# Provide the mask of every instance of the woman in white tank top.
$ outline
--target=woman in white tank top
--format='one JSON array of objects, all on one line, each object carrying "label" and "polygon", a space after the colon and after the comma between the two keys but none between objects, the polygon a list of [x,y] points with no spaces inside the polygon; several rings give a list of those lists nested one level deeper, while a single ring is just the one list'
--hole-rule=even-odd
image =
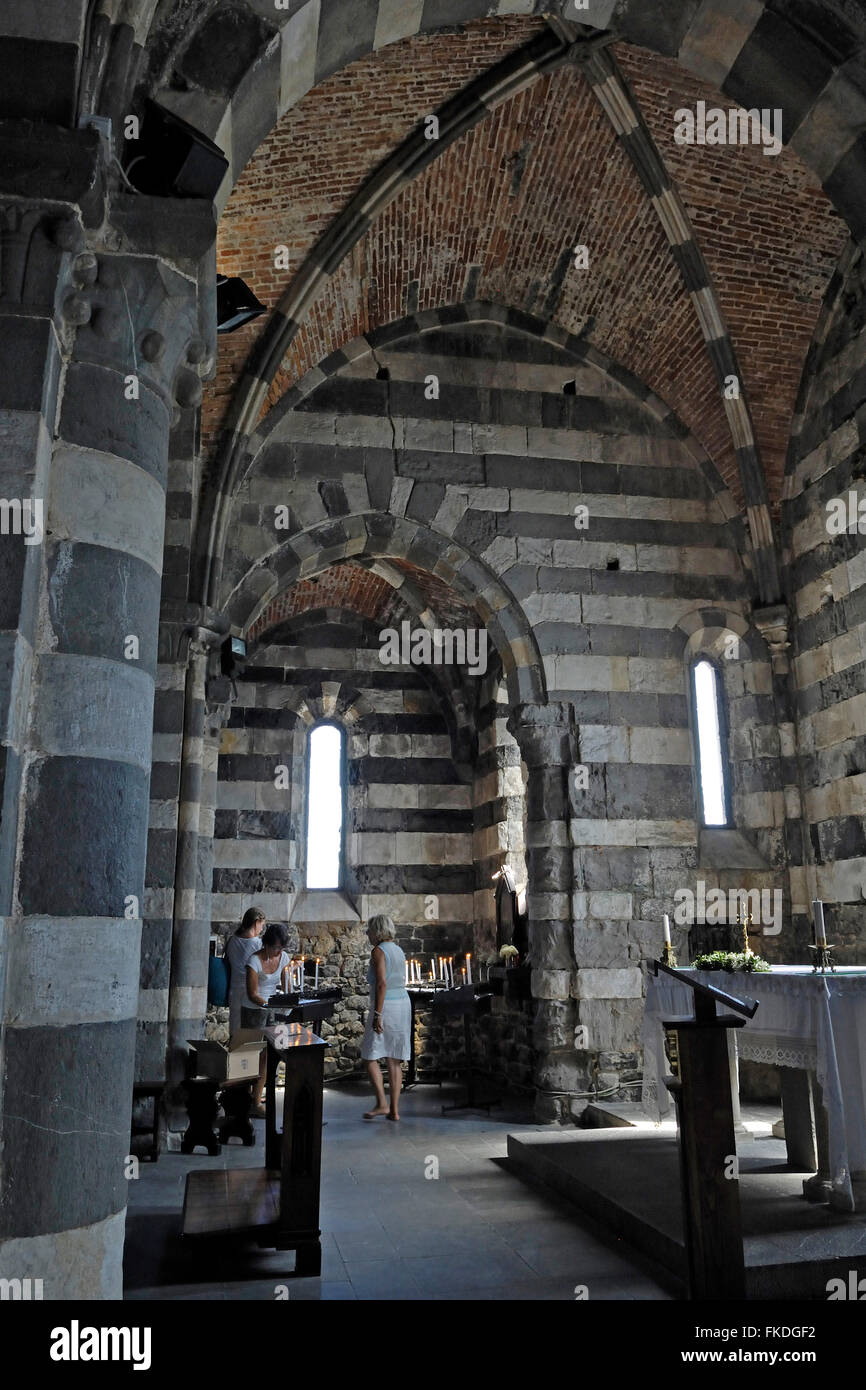
[{"label": "woman in white tank top", "polygon": [[[411,1003],[405,987],[406,957],[394,940],[395,928],[393,920],[384,914],[370,918],[367,929],[367,936],[372,948],[368,977],[370,988],[370,1006],[361,1049],[376,1096],[376,1106],[364,1114],[365,1120],[384,1115],[393,1122],[399,1120],[398,1103],[402,1080],[402,1062],[410,1058]],[[390,1106],[386,1101],[379,1059],[387,1059],[389,1082]]]}]

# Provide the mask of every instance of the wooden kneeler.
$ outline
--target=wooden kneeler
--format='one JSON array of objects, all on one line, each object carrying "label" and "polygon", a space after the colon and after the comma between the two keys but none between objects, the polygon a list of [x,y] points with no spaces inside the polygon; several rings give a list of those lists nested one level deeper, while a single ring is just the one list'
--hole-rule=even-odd
[{"label": "wooden kneeler", "polygon": [[[267,1044],[265,1163],[264,1169],[227,1169],[192,1172],[187,1177],[183,1217],[183,1236],[192,1241],[254,1241],[259,1247],[296,1251],[294,1276],[319,1276],[321,1272],[321,1236],[319,1221],[324,1050],[329,1045],[308,1029],[295,1024],[263,1029]],[[285,1061],[286,1077],[282,1132],[276,1128],[276,1074],[279,1061]]]}]

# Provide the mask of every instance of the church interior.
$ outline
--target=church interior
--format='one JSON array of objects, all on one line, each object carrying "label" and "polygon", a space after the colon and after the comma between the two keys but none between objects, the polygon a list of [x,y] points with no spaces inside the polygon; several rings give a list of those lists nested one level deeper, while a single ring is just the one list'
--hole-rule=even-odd
[{"label": "church interior", "polygon": [[2,0],[0,31],[0,1294],[63,1302],[212,1300],[855,1300],[866,1296],[866,18],[860,0],[68,0],[53,6]]}]

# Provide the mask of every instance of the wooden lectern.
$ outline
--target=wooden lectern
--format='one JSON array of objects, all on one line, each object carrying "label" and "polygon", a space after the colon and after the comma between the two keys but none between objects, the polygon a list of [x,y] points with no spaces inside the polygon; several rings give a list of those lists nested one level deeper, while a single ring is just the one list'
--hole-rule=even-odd
[{"label": "wooden lectern", "polygon": [[[321,1246],[319,1222],[324,1051],[328,1044],[308,1029],[296,1024],[262,1029],[267,1043],[265,1162],[264,1169],[235,1169],[192,1172],[187,1177],[183,1222],[183,1236],[196,1239],[253,1240],[259,1247],[296,1251],[294,1276],[318,1276],[321,1272]],[[286,1074],[282,1132],[276,1126],[276,1074],[279,1061],[284,1061]]]},{"label": "wooden lectern", "polygon": [[[757,1012],[758,1001],[737,999],[679,970],[654,961],[654,974],[663,971],[694,990],[694,1017],[664,1020],[666,1051],[673,1075],[666,1083],[677,1104],[681,1185],[690,1300],[741,1300],[745,1298],[744,1257],[738,1183],[727,1029],[741,1026]],[[737,1016],[716,1014],[717,1002],[733,1010]]]}]

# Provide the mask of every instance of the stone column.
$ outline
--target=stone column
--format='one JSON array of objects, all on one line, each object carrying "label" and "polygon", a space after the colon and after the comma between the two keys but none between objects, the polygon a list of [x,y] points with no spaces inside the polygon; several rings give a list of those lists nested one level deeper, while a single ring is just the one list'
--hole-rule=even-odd
[{"label": "stone column", "polygon": [[168,1079],[175,1083],[184,1077],[188,1050],[186,1040],[202,1036],[207,1008],[208,961],[211,924],[210,905],[213,869],[213,840],[220,733],[230,710],[229,700],[221,700],[227,680],[208,681],[208,666],[215,654],[213,643],[220,640],[219,635],[199,630],[189,645],[178,829],[178,853],[175,885],[168,1043]]},{"label": "stone column", "polygon": [[[5,218],[28,243],[13,242],[12,262],[3,247],[2,272],[19,258],[26,292],[31,265],[53,262],[43,242],[59,235],[64,258],[33,313],[6,310],[0,336],[6,355],[6,407],[29,418],[6,417],[4,428],[20,441],[22,468],[45,482],[45,533],[36,564],[26,555],[20,581],[15,695],[4,716],[15,723],[17,765],[14,782],[5,789],[3,837],[5,948],[0,1276],[43,1278],[46,1299],[119,1298],[136,1020],[168,435],[175,400],[190,404],[200,386],[194,364],[202,361],[196,271],[187,254],[158,254],[158,224],[172,224],[150,199],[118,218],[122,233],[89,210],[96,228],[85,235],[79,208],[49,203],[44,210],[12,198]],[[198,240],[212,236],[212,212],[202,208]],[[32,655],[29,685],[22,670],[27,649]]]},{"label": "stone column", "polygon": [[[785,920],[782,936],[777,939],[771,959],[788,960],[806,956],[811,930],[811,898],[818,896],[815,855],[806,816],[806,788],[798,723],[798,703],[795,672],[791,658],[791,615],[786,605],[778,604],[771,607],[752,610],[752,621],[766,643],[771,661],[774,699],[779,741],[778,755],[785,806],[785,847],[791,910],[791,917]],[[793,913],[794,905],[806,908],[806,912]],[[755,948],[761,953],[761,939]]]},{"label": "stone column", "polygon": [[568,1114],[568,1096],[553,1094],[587,1088],[575,1051],[575,1026],[572,892],[573,882],[573,855],[569,823],[570,815],[569,774],[578,757],[578,734],[573,707],[565,702],[545,705],[520,705],[510,715],[507,727],[518,742],[527,770],[527,898],[529,918],[529,947],[532,970],[532,992],[538,1003],[535,1024],[535,1057],[536,1113],[540,1120],[556,1121]]}]

